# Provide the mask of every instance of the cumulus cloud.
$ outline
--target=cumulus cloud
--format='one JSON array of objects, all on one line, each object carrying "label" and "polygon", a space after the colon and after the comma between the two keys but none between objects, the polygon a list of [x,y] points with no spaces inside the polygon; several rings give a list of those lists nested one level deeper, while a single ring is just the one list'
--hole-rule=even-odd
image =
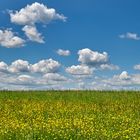
[{"label": "cumulus cloud", "polygon": [[135,70],[140,70],[140,64],[136,65],[134,67]]},{"label": "cumulus cloud", "polygon": [[140,86],[140,74],[133,74],[131,77],[133,85],[137,85]]},{"label": "cumulus cloud", "polygon": [[112,87],[118,89],[124,89],[129,86],[132,87],[136,84],[136,83],[134,79],[135,76],[133,75],[129,75],[127,71],[123,71],[123,72],[117,75],[115,75],[111,78],[109,78],[101,81],[104,83],[110,86],[110,89]]},{"label": "cumulus cloud", "polygon": [[124,71],[120,74],[116,75],[115,75],[112,77],[99,77],[95,79],[94,80],[91,84],[91,86],[90,84],[91,89],[100,90],[135,90],[140,89],[140,74],[128,74],[128,72]]},{"label": "cumulus cloud", "polygon": [[69,56],[70,55],[70,51],[68,50],[66,50],[58,49],[57,52],[58,55],[63,56]]},{"label": "cumulus cloud", "polygon": [[44,75],[43,78],[44,78],[48,81],[66,81],[67,79],[67,78],[57,73],[48,73]]},{"label": "cumulus cloud", "polygon": [[44,43],[44,41],[41,33],[38,32],[35,26],[25,25],[27,26],[24,26],[22,30],[26,33],[25,34],[29,39],[29,40],[40,43]]},{"label": "cumulus cloud", "polygon": [[85,85],[85,89],[96,90],[139,90],[140,88],[140,74],[128,74],[128,72],[124,71],[119,74],[111,76],[113,77],[109,76],[102,76],[104,75],[95,76],[87,82],[87,81],[86,79]]},{"label": "cumulus cloud", "polygon": [[93,73],[93,69],[89,68],[88,66],[82,65],[76,65],[78,66],[73,65],[70,67],[66,68],[66,72],[71,74],[74,75],[91,75]]},{"label": "cumulus cloud", "polygon": [[28,75],[19,75],[17,78],[18,83],[21,84],[33,84],[34,81],[32,76]]},{"label": "cumulus cloud", "polygon": [[101,64],[100,67],[101,70],[119,70],[119,66],[111,64]]},{"label": "cumulus cloud", "polygon": [[25,42],[26,41],[21,38],[15,35],[10,29],[5,29],[7,30],[2,31],[4,30],[0,30],[0,45],[7,48],[14,48],[23,46]]},{"label": "cumulus cloud", "polygon": [[101,53],[94,51],[91,50],[87,48],[81,50],[79,50],[78,53],[79,56],[78,61],[82,63],[82,64],[94,66],[102,64],[107,63],[109,58],[108,59],[108,54],[105,52]]},{"label": "cumulus cloud", "polygon": [[73,65],[71,66],[66,68],[65,71],[70,74],[73,75],[75,75],[76,78],[80,79],[87,78],[85,79],[92,77],[93,71],[104,70],[119,70],[119,66],[115,65],[109,63],[109,58],[107,53],[106,52],[100,53],[96,51],[93,51],[87,48],[80,50],[78,52],[79,57],[78,60],[80,63],[79,65]]},{"label": "cumulus cloud", "polygon": [[27,61],[19,59],[20,60],[16,60],[9,65],[8,66],[5,62],[1,61],[0,64],[0,72],[7,72],[15,74],[22,73],[53,73],[58,72],[61,65],[59,62],[52,59],[41,60],[38,62],[34,64],[31,64]]},{"label": "cumulus cloud", "polygon": [[120,83],[118,82],[123,83],[121,82],[126,83],[132,80],[130,79],[132,78],[131,75],[129,75],[127,71],[124,71],[119,74],[118,75],[114,75],[112,79],[116,82]]},{"label": "cumulus cloud", "polygon": [[0,72],[8,72],[8,66],[5,62],[1,61],[0,64]]},{"label": "cumulus cloud", "polygon": [[32,68],[32,72],[43,73],[54,73],[58,71],[60,67],[60,63],[52,59],[48,59],[46,60],[42,60],[37,63],[33,64],[31,70]]},{"label": "cumulus cloud", "polygon": [[[92,75],[94,71],[93,67],[89,67],[86,65],[74,65],[70,67],[67,67],[65,71],[73,76],[69,78],[69,75],[63,74],[59,71],[60,63],[52,59],[45,59],[47,60],[42,60],[34,64],[29,63],[28,61],[22,60],[17,60],[13,62],[9,65],[2,61],[0,63],[0,89],[16,89],[14,90],[21,89],[53,89],[51,88],[58,89],[76,89],[107,90],[112,90],[133,89],[139,89],[140,87],[140,74],[130,74],[129,75],[127,71],[124,71],[119,74],[112,76],[113,77],[108,76],[104,76],[100,75],[100,77],[94,76]],[[37,74],[40,73],[42,74]]]},{"label": "cumulus cloud", "polygon": [[34,90],[34,89],[36,90],[41,89],[41,90],[46,89],[59,88],[57,89],[63,88],[60,86],[64,83],[67,83],[67,78],[62,75],[61,75],[57,73],[51,73],[45,74],[43,77],[42,75],[36,76],[36,74],[29,75],[32,73],[24,74],[18,74],[20,75],[15,74],[11,74],[7,73],[9,74],[2,74],[0,80],[0,91],[1,89],[16,90],[31,90],[29,89]]},{"label": "cumulus cloud", "polygon": [[112,85],[117,86],[121,86],[123,88],[129,89],[127,88],[135,89],[139,88],[140,84],[140,74],[132,74],[130,75],[126,72],[122,72],[119,76],[118,74],[119,78],[119,80],[115,75],[112,80],[111,78],[110,81],[110,85],[112,82]]},{"label": "cumulus cloud", "polygon": [[130,79],[130,76],[129,76],[127,71],[123,71],[119,76],[120,79],[122,80],[126,80]]},{"label": "cumulus cloud", "polygon": [[54,20],[57,20],[66,21],[66,17],[62,14],[58,14],[54,8],[48,8],[46,5],[36,2],[23,8],[18,11],[9,11],[11,22],[19,25],[23,25],[24,27],[22,29],[25,33],[25,35],[30,39],[28,40],[34,41],[40,43],[44,43],[43,37],[41,33],[37,30],[36,25],[38,23],[47,24]]},{"label": "cumulus cloud", "polygon": [[26,90],[33,89],[37,86],[37,82],[38,80],[36,77],[35,80],[32,76],[28,75],[17,75],[11,74],[7,73],[9,74],[2,74],[0,80],[0,90],[4,89],[13,90],[21,90],[28,89]]},{"label": "cumulus cloud", "polygon": [[140,36],[139,38],[138,34],[129,32],[125,33],[127,34],[122,34],[118,36],[122,39],[126,39],[124,38],[129,39],[136,40],[140,40]]},{"label": "cumulus cloud", "polygon": [[79,84],[78,82],[79,89],[85,89],[86,86],[84,82],[80,82]]},{"label": "cumulus cloud", "polygon": [[30,65],[28,61],[20,60],[20,59],[13,62],[12,63],[9,67],[8,70],[13,73],[25,72],[29,72],[30,70]]},{"label": "cumulus cloud", "polygon": [[60,63],[52,59],[50,59],[42,60],[34,64],[32,64],[27,61],[19,59],[12,62],[11,64],[7,65],[5,62],[1,61],[0,64],[0,89],[10,89],[14,90],[21,89],[27,90],[25,89],[51,89],[55,87],[59,88],[59,87],[61,83],[65,83],[65,85],[68,81],[67,77],[64,76],[60,74],[59,75],[59,71]]},{"label": "cumulus cloud", "polygon": [[79,56],[78,61],[81,62],[81,65],[84,65],[89,67],[97,71],[98,70],[119,70],[119,66],[109,63],[109,57],[107,53],[107,52],[100,53],[96,51],[91,50],[88,48],[84,48],[86,49],[79,50],[78,53]]},{"label": "cumulus cloud", "polygon": [[60,20],[65,21],[66,19],[66,17],[64,15],[60,14],[57,13],[55,9],[51,8],[48,8],[46,5],[38,3],[39,2],[36,2],[30,5],[27,5],[26,7],[14,12],[15,11],[10,11],[11,22],[21,25],[34,25],[36,23],[48,23],[52,21],[53,20],[59,19]]}]

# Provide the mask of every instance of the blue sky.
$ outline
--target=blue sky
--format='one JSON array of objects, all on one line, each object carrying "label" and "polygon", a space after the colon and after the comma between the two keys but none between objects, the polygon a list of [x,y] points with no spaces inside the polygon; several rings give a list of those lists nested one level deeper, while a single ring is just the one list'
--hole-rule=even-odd
[{"label": "blue sky", "polygon": [[75,89],[140,89],[140,57],[139,53],[140,49],[140,19],[139,15],[140,11],[139,6],[140,2],[137,0],[130,0],[124,1],[120,0],[114,1],[116,0],[73,0],[69,1],[63,0],[56,1],[46,0],[35,0],[24,1],[14,0],[14,2],[10,0],[1,1],[0,10],[0,73],[1,77],[0,84],[0,89],[68,89],[66,88]]}]

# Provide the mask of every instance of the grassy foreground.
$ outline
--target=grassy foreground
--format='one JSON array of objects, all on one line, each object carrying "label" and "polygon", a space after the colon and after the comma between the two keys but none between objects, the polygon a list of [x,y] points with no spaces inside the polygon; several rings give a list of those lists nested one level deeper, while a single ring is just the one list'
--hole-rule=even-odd
[{"label": "grassy foreground", "polygon": [[8,139],[17,140],[68,140],[123,140],[125,139],[136,140],[140,139],[140,92],[135,92],[131,91],[127,92],[117,92],[81,91],[36,91],[22,92],[18,91],[14,92],[6,91],[1,91],[0,94],[0,140],[10,140]]}]

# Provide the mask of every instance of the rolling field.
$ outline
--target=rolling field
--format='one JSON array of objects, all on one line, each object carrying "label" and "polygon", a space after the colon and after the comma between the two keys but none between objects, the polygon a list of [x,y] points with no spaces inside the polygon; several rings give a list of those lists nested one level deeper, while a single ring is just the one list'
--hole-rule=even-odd
[{"label": "rolling field", "polygon": [[127,139],[132,140],[136,140],[140,139],[140,92],[128,92],[124,91],[120,92],[102,91],[103,92],[95,91],[30,91],[26,92],[20,91],[1,91],[0,94],[0,140],[59,140],[123,140]]}]

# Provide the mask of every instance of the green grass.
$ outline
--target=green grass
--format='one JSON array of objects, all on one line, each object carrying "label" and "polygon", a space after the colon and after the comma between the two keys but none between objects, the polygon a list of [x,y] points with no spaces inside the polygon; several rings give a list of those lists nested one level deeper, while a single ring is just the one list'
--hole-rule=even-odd
[{"label": "green grass", "polygon": [[140,92],[128,91],[27,91],[1,91],[0,94],[0,140],[7,140],[11,139],[16,140],[49,140],[54,139],[63,140],[65,139],[70,140],[83,140],[87,139],[108,140],[114,139],[115,140],[121,140],[125,139],[136,140],[140,139]]}]

